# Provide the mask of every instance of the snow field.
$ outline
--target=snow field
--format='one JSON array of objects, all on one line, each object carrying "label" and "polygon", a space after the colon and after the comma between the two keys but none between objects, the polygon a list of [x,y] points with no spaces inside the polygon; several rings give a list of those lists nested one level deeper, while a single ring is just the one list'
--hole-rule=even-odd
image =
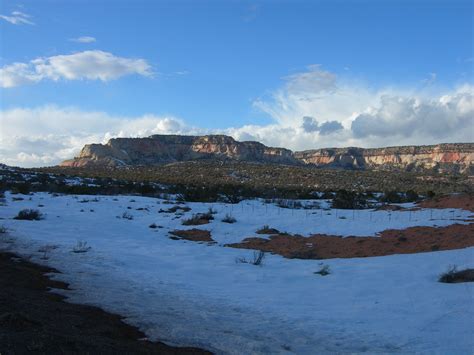
[{"label": "snow field", "polygon": [[[461,210],[423,210],[410,213],[406,211],[288,210],[254,200],[235,205],[198,203],[186,203],[193,209],[177,219],[174,213],[156,213],[173,206],[156,199],[131,196],[98,196],[98,202],[93,202],[94,196],[55,196],[45,193],[39,193],[14,202],[11,195],[7,194],[7,205],[0,207],[0,223],[10,230],[2,244],[41,263],[46,263],[64,272],[53,276],[71,284],[73,291],[62,291],[74,302],[91,304],[127,316],[127,322],[138,326],[152,339],[164,340],[172,344],[200,346],[224,354],[279,353],[390,353],[471,354],[474,348],[473,334],[474,304],[472,284],[442,284],[437,282],[437,276],[453,263],[461,267],[474,267],[474,248],[440,252],[355,259],[307,260],[285,259],[276,255],[267,255],[263,267],[236,263],[238,257],[251,257],[252,251],[228,248],[221,245],[255,235],[256,230],[266,224],[282,231],[307,235],[317,233],[370,236],[387,229],[415,226],[440,226],[465,222],[473,213]],[[168,230],[194,228],[181,225],[181,219],[198,212],[206,212],[210,206],[218,212],[210,224],[196,227],[210,230],[218,244],[212,246],[191,242],[168,239]],[[22,208],[37,208],[47,215],[43,221],[19,221],[11,219]],[[78,254],[70,252],[79,240],[86,241],[92,248],[88,253]],[[57,249],[50,251],[45,261],[38,249],[46,245],[58,245]],[[324,277],[314,274],[322,265],[330,265],[331,274]],[[238,220],[234,225],[220,222],[229,212]],[[125,211],[134,216],[132,220],[119,218]],[[153,222],[164,228],[151,229],[147,227]],[[16,243],[5,243],[10,235]]]}]

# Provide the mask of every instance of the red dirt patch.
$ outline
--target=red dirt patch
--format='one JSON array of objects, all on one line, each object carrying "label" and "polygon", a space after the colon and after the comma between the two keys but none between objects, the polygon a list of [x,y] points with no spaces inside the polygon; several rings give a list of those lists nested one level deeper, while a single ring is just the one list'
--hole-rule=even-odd
[{"label": "red dirt patch", "polygon": [[417,205],[422,208],[451,208],[462,209],[474,212],[474,194],[458,194],[454,195],[449,195],[437,197],[419,202]]},{"label": "red dirt patch", "polygon": [[189,230],[176,230],[169,232],[171,234],[181,239],[198,242],[210,242],[214,243],[216,242],[212,239],[210,231],[205,230],[195,229],[191,229]]},{"label": "red dirt patch", "polygon": [[233,248],[255,249],[278,254],[288,258],[313,259],[346,258],[380,256],[396,254],[404,254],[464,248],[474,246],[474,224],[465,225],[455,224],[445,227],[413,227],[403,230],[387,230],[382,232],[379,237],[344,237],[318,234],[310,237],[305,237],[298,235],[281,234],[270,236],[268,240],[255,237],[246,239],[239,243],[226,245]]}]

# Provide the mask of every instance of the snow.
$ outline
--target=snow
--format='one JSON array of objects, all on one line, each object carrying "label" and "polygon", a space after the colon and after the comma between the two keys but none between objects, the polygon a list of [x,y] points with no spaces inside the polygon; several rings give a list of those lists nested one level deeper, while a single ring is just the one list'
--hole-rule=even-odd
[{"label": "snow", "polygon": [[[219,353],[233,354],[252,353],[388,353],[471,354],[474,349],[473,325],[474,313],[473,284],[444,284],[437,282],[438,275],[453,264],[463,267],[474,267],[474,248],[449,251],[367,258],[316,260],[286,259],[276,255],[267,255],[263,266],[235,263],[237,257],[251,258],[252,251],[223,247],[225,243],[234,242],[255,234],[256,230],[266,224],[283,231],[305,235],[317,233],[370,236],[389,228],[404,228],[417,225],[440,226],[464,222],[473,214],[459,209],[408,211],[288,210],[254,200],[234,205],[215,203],[186,203],[193,210],[176,219],[173,213],[156,213],[173,205],[157,199],[132,196],[98,196],[96,201],[90,196],[55,196],[44,193],[27,196],[21,201],[12,201],[12,195],[6,194],[6,206],[0,206],[0,225],[6,226],[15,243],[8,243],[8,237],[3,237],[4,244],[25,255],[32,255],[33,260],[50,265],[62,271],[53,277],[70,283],[73,291],[63,291],[71,301],[95,305],[127,317],[127,322],[138,326],[153,340],[161,339],[171,344],[200,346]],[[192,228],[181,225],[181,219],[198,212],[205,212],[210,207],[218,211],[211,224],[198,227],[208,229],[218,244],[211,245],[168,239],[168,230]],[[22,208],[38,208],[47,215],[42,221],[19,221],[11,219]],[[71,251],[79,241],[86,241],[92,249],[86,253],[76,254]],[[325,277],[313,274],[323,265],[330,265],[331,274]],[[234,225],[219,221],[229,212],[238,220]],[[47,254],[48,260],[37,250],[46,245],[58,245]],[[126,211],[134,216],[133,220],[119,218]],[[164,227],[160,229],[147,228],[152,222]]]}]

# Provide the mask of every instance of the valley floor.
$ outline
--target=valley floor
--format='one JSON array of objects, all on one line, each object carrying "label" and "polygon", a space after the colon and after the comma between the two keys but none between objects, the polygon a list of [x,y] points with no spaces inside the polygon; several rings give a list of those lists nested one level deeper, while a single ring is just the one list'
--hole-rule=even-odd
[{"label": "valley floor", "polygon": [[[269,238],[255,232],[264,225],[304,237],[320,234],[377,238],[386,229],[400,230],[418,226],[432,227],[467,226],[472,223],[472,211],[459,208],[424,208],[412,210],[416,206],[405,204],[401,210],[370,210],[352,211],[330,209],[327,201],[321,201],[318,209],[284,209],[258,200],[246,201],[233,205],[218,203],[187,203],[190,211],[165,212],[175,205],[163,200],[132,196],[68,196],[39,193],[26,196],[6,193],[6,202],[0,209],[0,224],[8,229],[0,236],[2,248],[30,257],[34,261],[59,269],[61,273],[52,275],[53,279],[70,283],[71,290],[56,290],[73,302],[102,307],[107,311],[125,316],[126,322],[139,328],[151,340],[203,348],[218,353],[232,354],[253,353],[382,353],[471,354],[474,349],[474,283],[444,284],[438,282],[438,275],[454,264],[461,268],[474,267],[474,247],[412,254],[398,254],[376,257],[317,260],[290,259],[267,253],[262,266],[239,262],[243,258],[251,261],[254,251],[225,247],[231,243],[239,243],[249,237]],[[171,239],[170,231],[197,228],[209,231],[215,243]],[[196,213],[205,213],[210,206],[215,212],[211,223],[198,226],[183,226],[182,221]],[[12,219],[23,208],[36,208],[45,214],[44,220],[28,221]],[[228,213],[237,219],[236,223],[228,224],[221,221]],[[325,277],[314,273],[326,266],[331,273]],[[80,241],[87,242],[80,253],[76,253]]]}]

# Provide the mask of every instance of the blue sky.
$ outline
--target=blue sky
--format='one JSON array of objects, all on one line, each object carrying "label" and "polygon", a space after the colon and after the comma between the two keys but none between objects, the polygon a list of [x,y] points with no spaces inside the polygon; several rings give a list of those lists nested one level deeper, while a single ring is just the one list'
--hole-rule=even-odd
[{"label": "blue sky", "polygon": [[[131,121],[150,116],[157,120],[168,119],[180,122],[169,129],[182,133],[219,132],[231,134],[240,139],[253,139],[297,149],[327,145],[356,144],[368,146],[381,144],[387,140],[377,132],[361,136],[361,126],[356,127],[358,135],[341,130],[332,138],[318,130],[299,132],[304,117],[311,117],[316,126],[335,121],[349,131],[354,121],[386,120],[382,97],[440,103],[443,96],[462,94],[463,107],[453,114],[464,117],[444,117],[439,120],[454,119],[466,123],[466,107],[472,99],[473,69],[473,26],[474,6],[472,1],[258,1],[104,1],[25,1],[2,1],[0,12],[2,87],[0,107],[3,113],[3,126],[15,118],[10,116],[20,108],[25,115],[44,110],[75,112],[74,120],[80,120],[80,114],[101,113],[99,120],[118,119]],[[104,80],[96,79],[97,72],[86,67],[90,60],[88,56],[76,58],[74,69],[66,68],[68,57],[61,57],[61,70],[54,67],[54,58],[84,52],[101,59],[108,52],[112,67],[121,58],[144,61],[148,67],[134,70],[135,61],[123,72],[115,72]],[[473,138],[453,131],[447,135],[431,134],[427,141],[400,133],[388,143],[426,143]],[[38,68],[30,62],[41,58],[49,73],[38,76]],[[11,152],[0,148],[10,161],[18,161],[21,148]],[[286,141],[277,137],[291,127],[296,141]],[[37,142],[49,133],[42,131],[22,138]],[[314,94],[322,105],[301,106],[298,102],[314,98]],[[346,105],[351,112],[332,112],[331,108]],[[125,130],[125,135],[137,135],[151,130],[141,129],[136,132]],[[25,74],[13,63],[22,63],[29,66]],[[92,37],[87,44],[74,40],[85,36]],[[110,137],[121,132],[99,132]],[[363,106],[350,106],[355,102],[363,102]],[[419,121],[428,120],[425,116],[415,118]],[[49,160],[32,158],[44,163]],[[349,95],[349,103],[342,100]]]}]

